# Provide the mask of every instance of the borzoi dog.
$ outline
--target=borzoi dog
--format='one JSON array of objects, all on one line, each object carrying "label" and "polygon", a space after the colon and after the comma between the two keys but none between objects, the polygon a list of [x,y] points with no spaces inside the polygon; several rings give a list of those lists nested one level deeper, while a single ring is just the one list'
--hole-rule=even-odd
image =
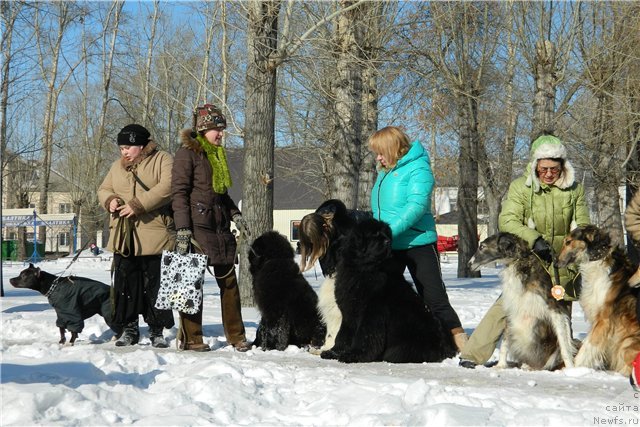
[{"label": "borzoi dog", "polygon": [[471,269],[476,271],[486,264],[499,261],[505,263],[506,267],[500,273],[502,288],[502,304],[507,315],[507,325],[500,351],[498,367],[503,368],[507,367],[507,352],[519,363],[525,364],[531,369],[541,369],[552,370],[561,367],[563,361],[565,367],[572,367],[576,348],[571,334],[570,309],[568,303],[556,300],[551,294],[552,283],[551,278],[541,260],[537,258],[524,240],[510,233],[499,233],[485,239],[469,262]]},{"label": "borzoi dog", "polygon": [[640,326],[636,312],[637,290],[630,287],[627,280],[637,271],[622,249],[613,245],[609,233],[590,225],[575,229],[565,238],[562,249],[558,257],[558,265],[563,266],[573,263],[578,264],[582,277],[582,287],[579,302],[591,327],[575,359],[575,365],[597,369],[611,369],[625,375],[630,375],[633,360],[640,351]]}]

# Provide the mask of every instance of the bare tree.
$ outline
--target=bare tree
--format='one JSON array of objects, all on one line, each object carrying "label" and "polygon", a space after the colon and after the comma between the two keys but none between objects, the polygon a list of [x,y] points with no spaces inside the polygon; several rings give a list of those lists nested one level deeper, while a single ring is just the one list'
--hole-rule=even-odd
[{"label": "bare tree", "polygon": [[458,173],[459,180],[457,205],[459,213],[458,230],[460,238],[458,272],[458,277],[477,277],[479,273],[470,271],[468,264],[478,245],[478,163],[480,142],[479,117],[480,104],[486,85],[486,72],[497,46],[497,38],[492,32],[491,22],[498,17],[495,5],[487,3],[451,3],[431,3],[426,12],[430,19],[430,25],[425,46],[408,39],[414,57],[426,59],[441,79],[442,83],[452,94],[457,116],[456,122],[459,140]]},{"label": "bare tree", "polygon": [[578,47],[584,66],[584,84],[593,98],[592,107],[588,107],[585,119],[591,122],[589,127],[590,135],[584,135],[583,144],[588,147],[589,156],[588,163],[593,177],[594,193],[597,208],[594,213],[597,224],[609,229],[614,240],[619,244],[623,244],[623,233],[618,188],[624,180],[624,160],[628,143],[620,144],[627,136],[625,130],[620,124],[624,119],[628,96],[626,81],[622,76],[637,65],[634,53],[637,38],[627,36],[639,30],[636,18],[638,10],[633,4],[617,3],[595,3],[581,6],[580,10],[584,17],[581,21],[583,30],[579,32]]},{"label": "bare tree", "polygon": [[[277,66],[272,62],[278,48],[278,18],[282,2],[271,0],[251,0],[247,6],[248,19],[247,48],[248,59],[246,75],[245,142],[244,179],[242,209],[243,214],[255,233],[259,235],[273,227],[273,186],[275,126],[275,95]],[[253,294],[249,279],[248,262],[241,262],[247,259],[245,244],[241,249],[240,278],[241,297],[243,304],[253,304]]]},{"label": "bare tree", "polygon": [[[75,20],[83,20],[84,10],[68,2],[49,3],[51,17],[55,16],[55,26],[49,31],[42,19],[48,19],[49,14],[43,15],[43,8],[39,7],[34,9],[34,24],[38,53],[38,65],[40,69],[42,79],[46,84],[47,94],[44,109],[44,120],[42,130],[43,159],[40,171],[39,186],[40,197],[38,204],[38,213],[47,213],[51,169],[53,156],[54,140],[54,134],[57,125],[56,116],[60,94],[78,66],[85,60],[81,55],[75,62],[69,63],[63,44],[65,37]],[[40,241],[45,241],[45,228],[41,226],[40,235]],[[61,70],[60,62],[65,63],[68,68]]]}]

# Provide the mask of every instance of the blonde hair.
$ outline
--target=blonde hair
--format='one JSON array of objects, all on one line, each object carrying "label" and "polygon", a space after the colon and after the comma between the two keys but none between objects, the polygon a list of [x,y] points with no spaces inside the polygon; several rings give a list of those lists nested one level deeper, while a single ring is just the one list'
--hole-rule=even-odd
[{"label": "blonde hair", "polygon": [[391,169],[396,165],[398,160],[406,154],[410,148],[410,142],[408,136],[399,128],[395,126],[388,126],[377,131],[370,136],[368,142],[370,149],[375,153],[383,156],[388,163],[386,167],[387,169]]}]

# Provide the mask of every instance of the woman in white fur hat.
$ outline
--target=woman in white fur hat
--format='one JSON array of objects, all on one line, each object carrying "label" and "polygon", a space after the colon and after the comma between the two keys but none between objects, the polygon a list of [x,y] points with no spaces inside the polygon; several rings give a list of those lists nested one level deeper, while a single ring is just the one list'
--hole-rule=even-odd
[{"label": "woman in white fur hat", "polygon": [[[568,160],[566,148],[558,138],[552,135],[544,134],[533,141],[531,148],[530,161],[524,174],[511,183],[499,217],[499,230],[514,234],[527,241],[540,258],[551,264],[552,254],[560,251],[564,237],[575,227],[590,224],[590,217],[582,185],[576,182],[574,169]],[[479,323],[460,355],[460,365],[469,368],[486,363],[493,353],[505,327],[506,315],[502,306],[502,301],[499,297]],[[569,269],[559,269],[561,299],[572,301],[577,299],[578,290],[574,282],[577,272]]]}]

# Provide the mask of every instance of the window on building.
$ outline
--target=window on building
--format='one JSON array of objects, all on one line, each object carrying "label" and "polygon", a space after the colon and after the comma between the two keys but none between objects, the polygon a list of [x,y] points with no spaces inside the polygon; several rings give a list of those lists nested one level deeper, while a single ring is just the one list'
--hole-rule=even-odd
[{"label": "window on building", "polygon": [[71,203],[60,203],[59,206],[59,210],[58,208],[59,213],[63,214],[70,213],[72,212]]},{"label": "window on building", "polygon": [[59,246],[69,246],[70,242],[70,233],[68,232],[64,232],[62,233],[58,233],[58,242]]},{"label": "window on building", "polygon": [[299,239],[299,228],[301,221],[299,220],[294,220],[296,221],[291,221],[290,240],[293,241],[298,241]]}]

